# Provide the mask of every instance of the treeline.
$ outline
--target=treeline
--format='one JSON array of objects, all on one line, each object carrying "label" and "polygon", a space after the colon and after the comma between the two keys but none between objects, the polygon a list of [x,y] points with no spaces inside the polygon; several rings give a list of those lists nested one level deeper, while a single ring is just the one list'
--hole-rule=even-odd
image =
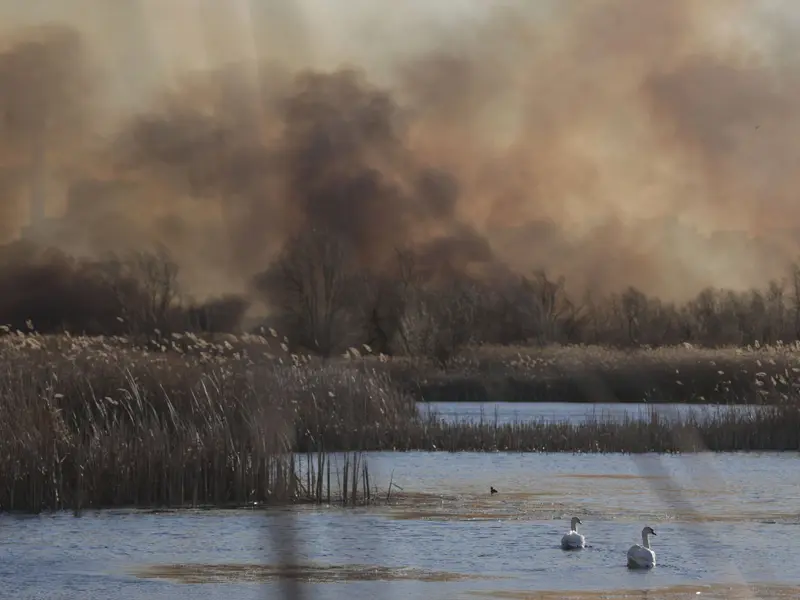
[{"label": "treeline", "polygon": [[145,252],[131,252],[120,255],[111,254],[99,259],[78,259],[56,249],[40,247],[27,242],[18,242],[0,248],[0,324],[22,331],[33,329],[41,333],[55,333],[66,332],[91,335],[112,335],[149,334],[156,330],[164,331],[226,332],[237,329],[249,304],[242,297],[228,296],[197,303],[182,293],[179,284],[179,268],[163,248]]},{"label": "treeline", "polygon": [[317,231],[293,238],[273,265],[255,281],[258,289],[281,313],[279,325],[295,345],[326,356],[365,343],[374,350],[391,354],[424,355],[444,361],[466,344],[594,344],[618,347],[674,345],[685,342],[710,347],[788,342],[800,339],[800,268],[794,266],[783,281],[771,281],[766,288],[745,292],[706,288],[690,301],[680,304],[654,298],[633,287],[602,297],[588,293],[579,298],[569,296],[564,278],[553,278],[542,272],[525,275],[511,273],[500,264],[475,277],[412,251],[398,251],[392,263],[378,275],[365,272],[360,262],[339,239]]},{"label": "treeline", "polygon": [[[293,350],[329,357],[366,343],[374,352],[428,357],[444,362],[466,344],[593,344],[620,347],[676,345],[685,342],[708,347],[762,344],[800,340],[800,267],[794,266],[785,279],[745,292],[705,289],[688,303],[668,303],[634,288],[601,297],[593,294],[571,297],[562,278],[552,278],[545,273],[515,274],[500,264],[488,266],[482,275],[468,275],[463,267],[420,251],[400,250],[386,263],[365,269],[365,260],[338,237],[314,230],[289,239],[276,260],[253,280],[253,294],[274,309],[268,323],[287,337]],[[233,295],[197,303],[180,291],[179,269],[166,251],[136,252],[90,260],[73,258],[59,251],[19,243],[0,248],[0,324],[23,330],[31,326],[41,333],[68,331],[83,334],[131,334],[161,331],[239,332],[251,300]]]}]

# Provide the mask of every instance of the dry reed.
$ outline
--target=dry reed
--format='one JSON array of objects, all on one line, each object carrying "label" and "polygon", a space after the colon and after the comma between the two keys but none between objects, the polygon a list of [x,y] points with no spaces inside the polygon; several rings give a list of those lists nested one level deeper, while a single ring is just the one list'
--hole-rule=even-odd
[{"label": "dry reed", "polygon": [[722,386],[737,376],[758,381],[756,402],[771,401],[773,405],[746,412],[720,410],[704,419],[693,413],[675,420],[653,412],[648,420],[592,421],[585,423],[449,423],[432,415],[421,417],[412,394],[400,390],[418,375],[417,391],[429,384],[430,373],[410,363],[349,353],[347,359],[321,361],[289,354],[277,335],[203,338],[185,334],[136,343],[126,338],[90,338],[11,332],[0,338],[0,509],[31,511],[119,506],[232,506],[299,501],[360,504],[378,497],[361,452],[377,450],[425,450],[637,452],[691,450],[795,450],[800,448],[800,408],[794,403],[798,354],[796,347],[762,348],[706,354],[692,349],[645,351],[603,363],[597,358],[610,356],[597,349],[547,349],[509,354],[483,349],[457,359],[443,376],[452,378],[496,375],[502,370],[528,374],[535,383],[548,368],[568,378],[578,371],[582,351],[585,363],[608,369],[648,362],[687,380],[685,363],[716,372]]},{"label": "dry reed", "polygon": [[409,391],[415,391],[429,401],[459,402],[523,401],[578,402],[662,402],[732,404],[782,404],[797,393],[800,370],[800,343],[780,344],[769,346],[758,345],[740,348],[707,349],[685,344],[669,347],[623,350],[594,346],[502,347],[495,346],[471,348],[450,360],[445,370],[433,369],[426,365],[404,363],[393,366],[394,378]]},{"label": "dry reed", "polygon": [[646,419],[625,418],[621,420],[594,418],[579,423],[567,422],[520,421],[500,424],[496,421],[450,422],[431,414],[426,416],[425,423],[409,441],[407,449],[426,450],[464,451],[574,452],[659,453],[714,451],[800,451],[800,405],[789,404],[780,406],[753,407],[746,411],[723,407],[676,416],[668,416],[653,408]]},{"label": "dry reed", "polygon": [[417,415],[413,401],[393,390],[382,375],[350,369],[306,365],[300,361],[255,363],[240,352],[232,357],[216,355],[204,349],[195,353],[134,348],[121,339],[47,338],[33,334],[3,336],[0,351],[0,508],[7,510],[80,509],[85,507],[238,505],[295,501],[340,501],[349,504],[370,500],[368,469],[357,451],[340,466],[349,476],[345,483],[325,462],[327,446],[356,449],[381,435],[380,427],[392,427]]}]

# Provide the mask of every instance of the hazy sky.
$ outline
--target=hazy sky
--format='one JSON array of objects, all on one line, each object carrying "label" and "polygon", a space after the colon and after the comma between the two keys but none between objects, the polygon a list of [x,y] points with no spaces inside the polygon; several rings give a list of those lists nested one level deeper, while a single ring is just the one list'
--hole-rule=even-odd
[{"label": "hazy sky", "polygon": [[[134,100],[142,92],[178,76],[188,68],[204,68],[223,61],[251,58],[262,52],[283,60],[323,67],[335,67],[350,61],[370,70],[382,71],[388,60],[395,60],[438,44],[446,45],[448,36],[485,19],[490,12],[524,7],[525,18],[546,26],[548,12],[558,5],[571,4],[562,0],[406,0],[403,4],[382,0],[116,0],[6,0],[0,4],[0,30],[15,31],[21,26],[61,21],[78,25],[96,45],[100,60],[114,72],[112,79],[121,100]],[[748,0],[744,18],[718,22],[720,30],[764,30],[764,24],[787,26],[800,20],[800,4],[789,0]]]},{"label": "hazy sky", "polygon": [[[96,45],[106,67],[123,67],[115,72],[116,86],[124,94],[134,94],[164,78],[169,80],[189,68],[204,68],[220,61],[253,58],[260,50],[280,59],[326,67],[336,67],[343,63],[356,62],[363,67],[382,67],[387,57],[397,58],[435,43],[448,31],[458,31],[466,22],[482,20],[489,11],[506,6],[519,6],[524,0],[483,1],[475,0],[449,0],[442,2],[411,0],[401,3],[367,0],[182,0],[63,0],[7,0],[0,4],[0,30],[13,31],[26,26],[63,21],[80,27]],[[550,0],[537,2],[545,13]]]},{"label": "hazy sky", "polygon": [[[152,116],[169,104],[151,96],[170,87],[177,105],[163,119],[165,140],[175,140],[177,123],[191,123],[199,110],[229,117],[246,104],[269,111],[276,108],[263,100],[275,91],[304,96],[279,76],[261,78],[254,57],[272,58],[289,68],[315,67],[329,71],[329,85],[321,90],[345,129],[360,124],[357,103],[336,96],[334,68],[350,64],[368,71],[367,84],[358,83],[356,99],[368,100],[372,84],[392,83],[386,122],[404,121],[397,137],[386,141],[404,161],[382,166],[385,180],[408,175],[407,162],[446,170],[458,184],[453,218],[483,231],[549,220],[564,230],[557,243],[546,242],[546,236],[524,235],[507,252],[514,257],[543,257],[564,271],[606,280],[627,260],[625,269],[644,280],[676,263],[676,281],[748,285],[776,263],[772,250],[759,256],[744,248],[734,257],[727,246],[713,256],[689,234],[670,238],[642,231],[641,220],[675,216],[694,232],[737,230],[772,238],[772,232],[800,224],[795,166],[800,158],[800,35],[800,3],[795,0],[432,0],[127,0],[6,0],[0,4],[0,43],[8,49],[32,34],[24,26],[63,22],[79,29],[99,70],[97,104],[117,112],[137,108]],[[241,224],[258,223],[267,193],[254,184],[241,213]],[[185,81],[187,71],[216,67],[230,61],[247,62],[253,86],[235,68]],[[275,127],[286,115],[243,110],[248,136],[267,122]],[[197,210],[174,209],[172,216],[201,241],[212,238],[193,223]],[[202,155],[194,133],[186,133],[187,153],[219,166],[217,146]],[[264,169],[256,155],[227,165],[233,181],[250,168]],[[249,238],[236,229],[229,238],[263,244],[263,232],[256,226]],[[93,111],[92,128],[115,122],[123,131],[127,120],[106,120],[101,110]],[[195,166],[190,160],[174,178],[186,181]],[[785,256],[800,253],[800,240],[788,241]],[[186,252],[195,252],[198,242],[187,233]],[[175,184],[152,175],[155,189]],[[152,201],[154,212],[169,203]],[[174,203],[174,188],[162,193]],[[220,243],[208,243],[216,254]]]}]

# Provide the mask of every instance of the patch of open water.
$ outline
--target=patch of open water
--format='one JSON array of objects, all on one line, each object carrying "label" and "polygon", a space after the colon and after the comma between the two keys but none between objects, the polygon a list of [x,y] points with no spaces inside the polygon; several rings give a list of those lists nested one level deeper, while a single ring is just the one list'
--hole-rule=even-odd
[{"label": "patch of open water", "polygon": [[[792,553],[800,518],[798,454],[703,454],[676,456],[438,453],[372,453],[368,458],[372,478],[384,491],[391,476],[399,486],[388,505],[367,508],[303,507],[279,510],[199,511],[120,511],[88,512],[78,519],[69,514],[0,517],[0,576],[2,597],[25,599],[85,598],[89,599],[280,598],[288,591],[302,592],[301,598],[648,598],[800,598],[800,565]],[[628,571],[624,554],[646,524],[659,534],[652,541],[659,564],[651,572]],[[577,552],[563,552],[558,545],[572,515],[580,516],[589,547]]]}]

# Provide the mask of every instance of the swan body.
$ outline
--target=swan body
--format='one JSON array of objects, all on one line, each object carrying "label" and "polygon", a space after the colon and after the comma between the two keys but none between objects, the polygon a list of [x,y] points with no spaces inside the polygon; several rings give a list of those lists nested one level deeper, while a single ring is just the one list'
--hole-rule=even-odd
[{"label": "swan body", "polygon": [[570,550],[585,548],[585,537],[577,532],[578,524],[582,524],[581,520],[577,517],[573,517],[571,521],[571,526],[570,531],[563,536],[561,542],[561,546],[563,550]]},{"label": "swan body", "polygon": [[627,551],[627,564],[629,568],[648,569],[656,566],[656,556],[654,552],[650,547],[649,536],[656,536],[655,532],[651,527],[647,526],[642,529],[642,545],[636,544]]}]

